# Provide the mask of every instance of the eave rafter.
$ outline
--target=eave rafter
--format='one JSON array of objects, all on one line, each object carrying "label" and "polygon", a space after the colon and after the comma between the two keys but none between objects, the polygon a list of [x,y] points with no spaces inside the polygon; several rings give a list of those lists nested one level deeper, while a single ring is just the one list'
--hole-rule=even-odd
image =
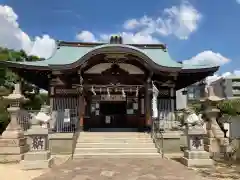
[{"label": "eave rafter", "polygon": [[8,68],[12,71],[29,83],[33,84],[39,87],[40,88],[47,90],[49,85],[49,76],[51,73],[51,71],[49,70],[40,70],[26,69],[14,67],[15,68]]}]

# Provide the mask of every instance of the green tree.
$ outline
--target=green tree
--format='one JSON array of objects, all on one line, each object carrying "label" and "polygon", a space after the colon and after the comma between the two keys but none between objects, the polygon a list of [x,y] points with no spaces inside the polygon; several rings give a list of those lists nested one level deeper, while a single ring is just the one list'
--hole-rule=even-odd
[{"label": "green tree", "polygon": [[[5,67],[0,67],[0,134],[3,132],[6,127],[9,121],[9,116],[7,112],[7,106],[6,100],[3,99],[3,96],[8,95],[13,89],[14,85],[19,79],[18,75],[14,73]],[[39,93],[39,89],[36,87],[24,81],[23,80],[22,87],[22,92],[29,100],[24,106],[24,108],[29,109],[36,110],[40,109],[41,105],[45,103],[46,99],[42,99],[42,97]],[[19,51],[15,51],[10,49],[2,48],[0,46],[0,61],[35,61],[41,60],[36,56],[30,55],[32,56],[28,56],[25,51],[21,50]],[[33,92],[35,93],[30,93]]]}]

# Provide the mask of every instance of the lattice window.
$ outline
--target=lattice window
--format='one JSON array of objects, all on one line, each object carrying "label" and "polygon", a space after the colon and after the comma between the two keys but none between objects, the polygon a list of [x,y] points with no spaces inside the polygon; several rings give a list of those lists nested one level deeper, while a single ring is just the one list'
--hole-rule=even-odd
[{"label": "lattice window", "polygon": [[159,96],[161,97],[165,97],[170,96],[170,90],[159,90]]}]

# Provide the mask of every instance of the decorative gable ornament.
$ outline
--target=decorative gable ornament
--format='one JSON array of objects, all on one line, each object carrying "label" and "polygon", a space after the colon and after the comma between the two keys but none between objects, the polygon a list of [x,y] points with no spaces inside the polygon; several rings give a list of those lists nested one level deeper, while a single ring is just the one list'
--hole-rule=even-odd
[{"label": "decorative gable ornament", "polygon": [[123,40],[121,36],[116,35],[112,35],[110,38],[110,44],[123,44]]}]

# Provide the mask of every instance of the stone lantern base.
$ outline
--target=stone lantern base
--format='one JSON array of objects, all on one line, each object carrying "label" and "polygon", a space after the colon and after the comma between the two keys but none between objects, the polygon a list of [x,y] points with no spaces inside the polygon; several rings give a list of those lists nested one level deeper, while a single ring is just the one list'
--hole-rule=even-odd
[{"label": "stone lantern base", "polygon": [[184,166],[193,167],[205,167],[212,166],[214,165],[214,161],[213,160],[209,158],[209,153],[205,151],[188,151],[188,150],[184,152],[184,156],[181,159],[182,164],[186,165]]},{"label": "stone lantern base", "polygon": [[[24,137],[16,137],[16,134],[19,134],[17,133],[13,133],[13,135],[11,139],[10,134],[13,132],[8,132],[10,133],[6,133],[7,137],[4,136],[5,134],[0,138],[0,163],[7,163],[18,162],[22,160],[25,152],[26,152],[29,150],[29,146],[27,144],[27,139]],[[15,134],[15,138],[14,136]]]},{"label": "stone lantern base", "polygon": [[24,158],[20,163],[22,167],[20,167],[24,170],[39,169],[51,168],[54,162],[50,152],[48,149],[48,129],[46,129],[42,128],[39,124],[39,120],[33,119],[31,128],[24,134],[29,138],[30,150],[29,152],[25,153]]},{"label": "stone lantern base", "polygon": [[54,163],[53,158],[52,156],[51,158],[51,153],[48,151],[39,151],[33,152],[35,151],[30,151],[24,155],[24,161],[23,159],[20,163],[22,167],[20,168],[24,170],[39,169],[44,169],[51,168]]},{"label": "stone lantern base", "polygon": [[212,166],[214,165],[214,161],[211,159],[210,158],[210,154],[204,150],[204,144],[203,140],[205,132],[204,128],[200,127],[196,128],[186,129],[187,139],[188,148],[184,151],[184,155],[181,159],[182,164],[189,167],[205,167]]}]

